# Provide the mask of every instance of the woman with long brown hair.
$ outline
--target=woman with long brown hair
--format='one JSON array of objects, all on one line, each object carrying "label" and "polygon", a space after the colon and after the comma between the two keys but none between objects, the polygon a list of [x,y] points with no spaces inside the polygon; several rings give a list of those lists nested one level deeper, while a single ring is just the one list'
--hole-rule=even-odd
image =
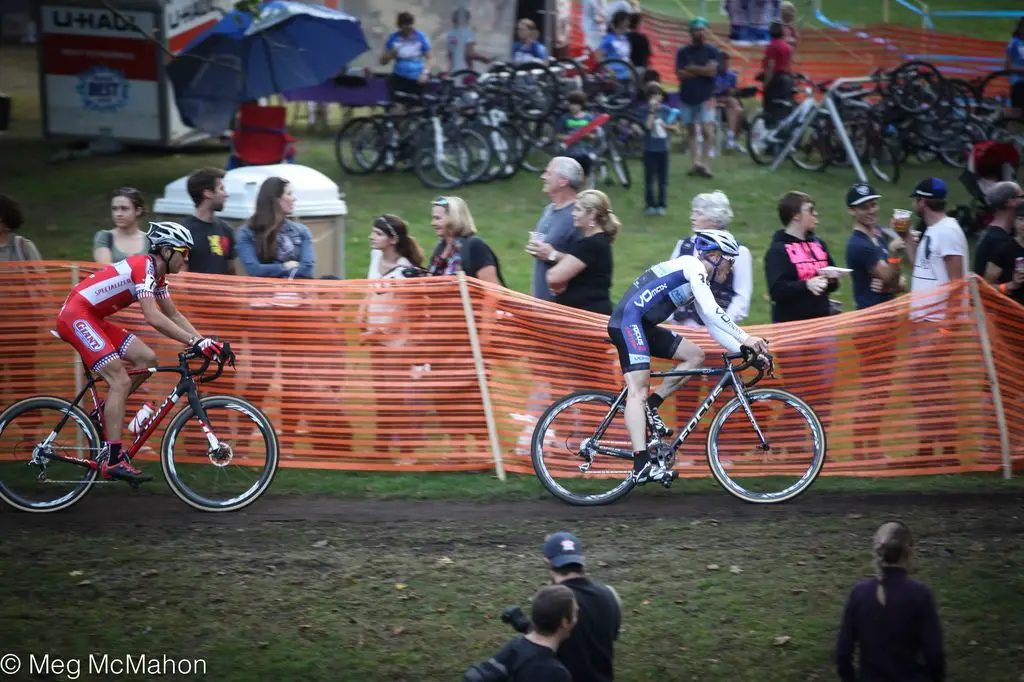
[{"label": "woman with long brown hair", "polygon": [[101,230],[96,233],[94,239],[94,262],[108,264],[120,261],[130,256],[149,252],[149,242],[146,232],[141,230],[139,224],[141,219],[145,214],[145,204],[143,195],[139,190],[131,187],[123,187],[113,191],[110,207],[114,228],[109,230]]},{"label": "woman with long brown hair", "polygon": [[307,226],[287,218],[294,211],[295,199],[288,181],[279,177],[271,177],[264,181],[257,196],[255,210],[248,223],[239,228],[238,235],[237,252],[247,274],[254,277],[314,278],[315,261],[311,233]]}]

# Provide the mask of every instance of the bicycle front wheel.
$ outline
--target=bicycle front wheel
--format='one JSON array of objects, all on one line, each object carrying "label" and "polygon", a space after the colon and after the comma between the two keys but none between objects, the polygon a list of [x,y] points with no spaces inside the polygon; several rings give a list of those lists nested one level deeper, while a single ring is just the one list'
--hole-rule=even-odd
[{"label": "bicycle front wheel", "polygon": [[[0,414],[0,499],[18,510],[39,513],[53,512],[66,509],[83,498],[96,480],[98,469],[89,465],[99,453],[102,443],[97,429],[82,409],[61,398],[46,396],[29,398],[16,403]],[[81,465],[56,459],[51,454],[80,459]],[[69,417],[60,430],[55,429],[66,413]]]},{"label": "bicycle front wheel", "polygon": [[161,447],[161,463],[169,488],[185,503],[201,511],[218,512],[237,511],[251,504],[269,488],[279,464],[279,444],[272,422],[255,406],[240,397],[222,395],[203,397],[200,402],[207,417],[205,424],[196,414],[190,405],[177,414],[166,431]]},{"label": "bicycle front wheel", "polygon": [[[604,428],[600,429],[616,399],[614,394],[598,391],[584,391],[571,394],[554,403],[541,417],[532,436],[532,460],[536,475],[545,488],[557,498],[574,505],[593,506],[611,503],[627,495],[634,486],[630,477],[632,466],[630,441],[625,428],[624,403],[618,406]],[[614,449],[629,454],[629,459],[603,453],[599,449]]]},{"label": "bicycle front wheel", "polygon": [[[757,389],[746,392],[752,415],[747,414],[739,397],[734,398],[722,407],[709,428],[707,439],[707,458],[713,476],[724,489],[741,500],[753,503],[778,503],[792,499],[804,492],[813,484],[823,468],[826,452],[826,437],[823,426],[812,408],[795,395],[780,389]],[[767,446],[762,446],[758,431],[763,434]]]}]

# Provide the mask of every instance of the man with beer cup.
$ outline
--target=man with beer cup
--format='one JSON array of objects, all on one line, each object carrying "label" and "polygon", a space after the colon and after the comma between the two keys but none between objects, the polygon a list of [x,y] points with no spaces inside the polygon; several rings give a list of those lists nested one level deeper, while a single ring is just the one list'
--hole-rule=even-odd
[{"label": "man with beer cup", "polygon": [[910,212],[896,210],[889,226],[899,235],[886,244],[883,232],[877,223],[881,195],[871,186],[865,183],[857,183],[849,189],[846,199],[848,211],[853,219],[853,230],[846,246],[846,261],[851,273],[855,305],[858,310],[891,300],[904,289],[900,253],[906,249],[904,238],[910,227]]}]

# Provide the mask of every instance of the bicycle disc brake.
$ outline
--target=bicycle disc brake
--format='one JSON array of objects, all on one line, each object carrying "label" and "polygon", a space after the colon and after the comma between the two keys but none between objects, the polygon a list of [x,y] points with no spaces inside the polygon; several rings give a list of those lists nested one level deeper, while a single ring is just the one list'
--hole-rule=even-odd
[{"label": "bicycle disc brake", "polygon": [[217,446],[208,450],[208,456],[212,464],[222,468],[230,464],[233,458],[233,448],[227,443],[221,440]]}]

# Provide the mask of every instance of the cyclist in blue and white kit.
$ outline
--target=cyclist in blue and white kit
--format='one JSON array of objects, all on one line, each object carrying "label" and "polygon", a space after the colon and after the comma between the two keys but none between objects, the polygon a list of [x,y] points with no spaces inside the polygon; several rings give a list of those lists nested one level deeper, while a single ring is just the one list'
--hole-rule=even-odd
[{"label": "cyclist in blue and white kit", "polygon": [[710,280],[722,282],[728,277],[733,261],[739,254],[739,245],[729,232],[721,230],[696,231],[694,243],[698,256],[686,255],[654,265],[638,278],[626,292],[609,318],[608,333],[618,350],[620,364],[627,386],[625,419],[634,455],[633,479],[638,484],[661,479],[666,473],[664,468],[653,465],[647,448],[646,433],[646,416],[648,412],[659,436],[669,436],[672,432],[656,412],[661,403],[691,377],[669,377],[649,396],[651,356],[679,361],[676,370],[696,369],[703,365],[704,353],[701,348],[668,329],[658,326],[672,315],[678,307],[694,301],[698,312],[711,336],[730,352],[738,352],[742,345],[760,354],[767,353],[767,343],[762,339],[748,334],[735,324],[717,303],[709,285]]}]

